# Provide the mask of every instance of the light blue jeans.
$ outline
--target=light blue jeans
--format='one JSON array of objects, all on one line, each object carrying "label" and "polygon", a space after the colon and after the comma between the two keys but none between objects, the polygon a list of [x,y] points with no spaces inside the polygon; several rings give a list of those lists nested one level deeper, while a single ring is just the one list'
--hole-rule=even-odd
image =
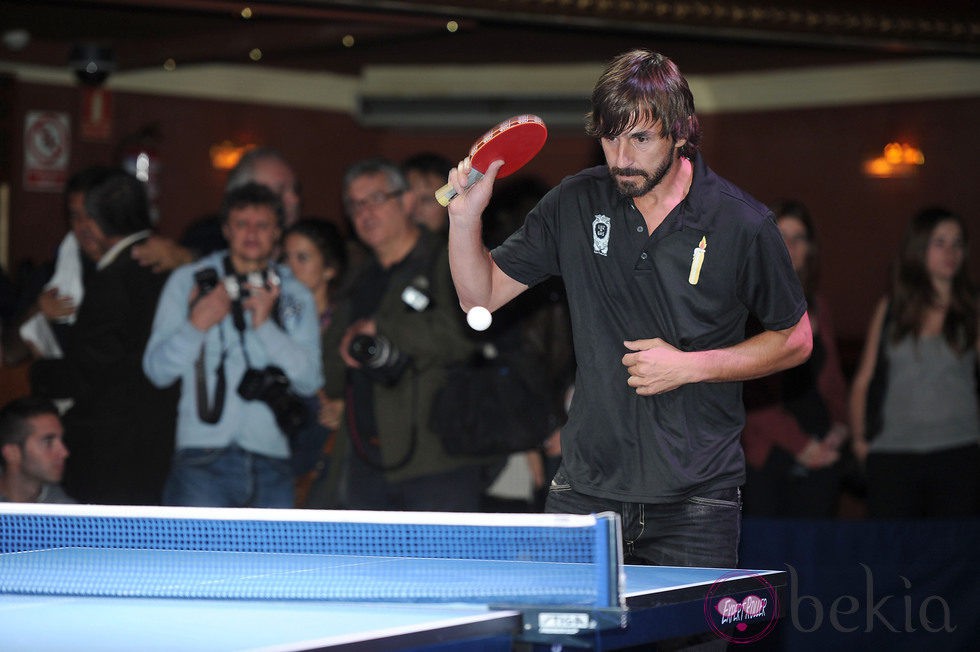
[{"label": "light blue jeans", "polygon": [[294,482],[289,460],[272,458],[252,453],[234,445],[228,448],[214,449],[181,449],[176,452],[164,490],[163,501],[165,505],[189,506],[290,508],[294,507]]}]

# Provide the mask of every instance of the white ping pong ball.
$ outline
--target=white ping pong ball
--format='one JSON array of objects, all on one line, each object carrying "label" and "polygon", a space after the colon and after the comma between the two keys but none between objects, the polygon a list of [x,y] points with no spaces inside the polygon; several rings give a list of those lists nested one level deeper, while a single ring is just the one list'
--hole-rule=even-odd
[{"label": "white ping pong ball", "polygon": [[484,331],[492,324],[492,317],[490,311],[483,307],[477,306],[470,309],[467,313],[467,322],[471,328],[477,331]]}]

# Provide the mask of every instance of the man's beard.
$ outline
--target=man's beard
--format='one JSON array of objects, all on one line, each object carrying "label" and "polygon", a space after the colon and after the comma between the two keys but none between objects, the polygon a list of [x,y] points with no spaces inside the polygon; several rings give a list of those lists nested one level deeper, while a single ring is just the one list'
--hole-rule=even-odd
[{"label": "man's beard", "polygon": [[[642,169],[634,168],[610,168],[610,173],[616,183],[617,189],[622,196],[635,198],[645,195],[660,183],[669,171],[674,161],[674,155],[669,155],[660,166],[651,174]],[[619,175],[634,175],[640,178],[642,182],[638,183],[621,179]]]}]

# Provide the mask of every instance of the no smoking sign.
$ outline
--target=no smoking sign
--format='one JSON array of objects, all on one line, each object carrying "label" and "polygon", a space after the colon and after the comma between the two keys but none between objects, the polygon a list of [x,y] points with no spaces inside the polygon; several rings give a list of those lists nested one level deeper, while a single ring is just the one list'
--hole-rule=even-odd
[{"label": "no smoking sign", "polygon": [[61,191],[66,180],[70,153],[71,136],[69,115],[63,112],[41,111],[30,111],[26,114],[24,132],[24,185],[26,190],[43,191]]}]

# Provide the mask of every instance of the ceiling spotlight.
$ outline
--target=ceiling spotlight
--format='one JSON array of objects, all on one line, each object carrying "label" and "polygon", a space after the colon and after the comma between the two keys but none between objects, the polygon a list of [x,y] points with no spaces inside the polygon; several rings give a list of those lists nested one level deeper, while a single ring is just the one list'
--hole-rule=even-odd
[{"label": "ceiling spotlight", "polygon": [[19,51],[24,49],[29,43],[31,39],[30,33],[24,29],[17,28],[4,31],[2,35],[2,42],[7,49],[13,51]]},{"label": "ceiling spotlight", "polygon": [[111,48],[91,43],[81,43],[73,46],[69,58],[69,66],[75,73],[77,78],[84,84],[96,86],[104,82],[112,72],[116,71],[116,61],[114,52]]}]

